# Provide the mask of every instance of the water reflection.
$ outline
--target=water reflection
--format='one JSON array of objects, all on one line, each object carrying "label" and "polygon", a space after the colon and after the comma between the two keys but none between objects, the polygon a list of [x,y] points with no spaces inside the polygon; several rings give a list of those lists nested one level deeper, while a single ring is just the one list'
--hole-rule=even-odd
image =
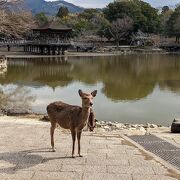
[{"label": "water reflection", "polygon": [[[162,92],[167,93],[162,96],[164,97],[168,96],[173,99],[173,95],[168,93],[175,93],[179,98],[180,92],[180,56],[176,55],[162,55],[158,54],[154,55],[144,55],[131,55],[100,57],[69,57],[68,60],[55,58],[21,59],[11,59],[8,63],[8,70],[4,77],[0,77],[0,82],[3,86],[11,84],[20,85],[36,89],[39,89],[38,95],[35,95],[39,104],[46,104],[45,100],[40,100],[40,96],[47,98],[43,92],[48,93],[49,102],[50,101],[54,100],[55,96],[57,97],[61,90],[65,92],[66,90],[70,89],[70,96],[74,96],[73,92],[80,87],[88,89],[92,87],[95,88],[100,88],[101,105],[106,106],[107,109],[118,110],[115,108],[122,106],[121,108],[125,106],[122,102],[127,102],[129,110],[137,114],[141,112],[143,115],[136,118],[141,119],[145,118],[144,116],[148,115],[148,111],[154,113],[153,109],[152,111],[143,107],[145,102],[144,100],[150,97],[152,101],[147,108],[152,108],[154,101],[151,96],[153,96],[161,102],[163,102],[163,99],[159,97]],[[109,113],[109,119],[115,118],[116,120],[120,117],[132,119],[124,114],[122,114],[116,112],[116,117]],[[140,109],[138,110],[134,108],[134,104],[129,104],[135,102],[137,108],[137,102]],[[67,94],[63,95],[64,100],[68,100]],[[177,105],[179,101],[168,103]],[[76,104],[75,100],[72,97],[72,103]],[[54,91],[51,92],[46,87],[50,88]],[[103,116],[101,111],[98,116]],[[54,90],[58,88],[58,93]],[[176,109],[176,114],[179,114]],[[77,85],[76,83],[82,83]]]},{"label": "water reflection", "polygon": [[35,101],[35,98],[32,94],[31,96],[31,92],[28,88],[21,86],[8,85],[3,87],[1,85],[0,88],[0,109],[4,111],[9,110],[7,109],[20,108],[22,109],[25,110],[31,109],[31,106],[34,101]]},{"label": "water reflection", "polygon": [[69,84],[67,83],[70,83],[72,79],[68,76],[71,66],[67,61],[60,62],[54,61],[47,61],[43,62],[43,60],[39,59],[37,60],[39,61],[26,60],[20,59],[22,60],[10,60],[8,63],[8,71],[5,78],[0,78],[1,85],[2,84],[7,84],[11,83],[16,84],[20,84],[18,83],[25,84],[31,86],[37,86],[35,87],[47,85],[53,88],[57,86],[65,86]]},{"label": "water reflection", "polygon": [[122,56],[100,57],[71,57],[68,61],[64,60],[59,61],[58,59],[34,59],[24,60],[22,59],[9,61],[8,71],[4,79],[0,77],[1,84],[15,83],[16,84],[21,83],[37,87],[46,85],[52,88],[67,86],[74,81],[79,81],[88,85],[92,85],[98,82],[102,82],[104,86],[102,92],[109,98],[116,101],[119,100],[136,100],[144,98],[153,92],[155,85],[159,84],[161,89],[168,88],[175,93],[179,93],[180,69],[180,60],[178,55],[160,55],[134,55]]}]

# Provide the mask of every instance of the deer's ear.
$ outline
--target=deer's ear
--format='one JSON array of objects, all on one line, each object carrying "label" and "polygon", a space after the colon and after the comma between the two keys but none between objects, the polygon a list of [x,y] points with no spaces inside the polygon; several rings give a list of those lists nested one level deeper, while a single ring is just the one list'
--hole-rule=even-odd
[{"label": "deer's ear", "polygon": [[94,98],[96,96],[97,92],[97,90],[93,91],[91,94]]},{"label": "deer's ear", "polygon": [[80,88],[78,92],[80,97],[82,97],[83,94],[82,89],[81,91]]}]

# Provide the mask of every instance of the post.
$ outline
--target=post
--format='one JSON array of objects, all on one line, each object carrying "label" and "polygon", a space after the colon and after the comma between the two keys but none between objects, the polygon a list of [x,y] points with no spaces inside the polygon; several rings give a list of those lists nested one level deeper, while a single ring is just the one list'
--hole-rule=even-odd
[{"label": "post", "polygon": [[48,53],[48,55],[52,54],[50,52],[50,46],[47,47]]},{"label": "post", "polygon": [[40,54],[43,55],[43,50],[44,50],[42,46],[40,46]]},{"label": "post", "polygon": [[23,46],[23,51],[26,52],[26,45]]},{"label": "post", "polygon": [[65,53],[65,49],[66,48],[62,47],[62,55],[66,54]]},{"label": "post", "polygon": [[53,45],[52,50],[52,55],[55,55],[55,47]]},{"label": "post", "polygon": [[9,44],[7,45],[8,51],[9,53],[10,50],[10,45]]}]

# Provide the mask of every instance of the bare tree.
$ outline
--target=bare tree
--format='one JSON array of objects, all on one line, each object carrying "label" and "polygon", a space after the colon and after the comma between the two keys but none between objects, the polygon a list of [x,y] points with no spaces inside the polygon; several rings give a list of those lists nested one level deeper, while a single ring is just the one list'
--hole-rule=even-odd
[{"label": "bare tree", "polygon": [[21,3],[25,0],[0,0],[0,11],[4,10],[5,8],[6,10],[6,5],[8,5],[8,3],[13,3],[13,4],[17,3],[15,4]]},{"label": "bare tree", "polygon": [[24,1],[22,0],[0,0],[0,9],[3,9],[8,2],[17,3]]},{"label": "bare tree", "polygon": [[0,32],[1,36],[9,37],[20,38],[28,31],[34,26],[34,22],[33,18],[31,14],[26,12],[16,13],[7,13],[3,10],[0,10],[0,24],[1,24],[0,28]]},{"label": "bare tree", "polygon": [[7,2],[7,0],[0,0],[0,9],[2,9]]},{"label": "bare tree", "polygon": [[9,3],[20,3],[24,0],[0,0],[0,37],[2,38],[7,37],[20,38],[25,34],[33,27],[34,23],[34,21],[31,13],[29,12],[20,12],[18,13],[14,12],[6,11],[6,5]]},{"label": "bare tree", "polygon": [[122,37],[126,37],[132,29],[133,27],[133,20],[129,17],[127,16],[121,19],[120,18],[115,21],[113,21],[110,28],[109,29],[110,32],[113,37],[117,43],[118,46],[119,44],[119,43],[122,38]]}]

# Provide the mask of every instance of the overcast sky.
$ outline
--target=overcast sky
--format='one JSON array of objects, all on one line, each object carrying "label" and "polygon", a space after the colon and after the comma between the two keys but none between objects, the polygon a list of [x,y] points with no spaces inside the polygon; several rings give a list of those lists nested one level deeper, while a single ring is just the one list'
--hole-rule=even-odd
[{"label": "overcast sky", "polygon": [[[101,8],[107,6],[109,2],[113,2],[115,0],[64,0],[66,1],[82,7],[89,8]],[[180,3],[180,0],[143,0],[151,4],[152,6],[157,7],[161,7],[165,5],[173,5],[173,6],[177,4],[178,3]],[[49,1],[53,1],[51,0],[46,0]]]}]

